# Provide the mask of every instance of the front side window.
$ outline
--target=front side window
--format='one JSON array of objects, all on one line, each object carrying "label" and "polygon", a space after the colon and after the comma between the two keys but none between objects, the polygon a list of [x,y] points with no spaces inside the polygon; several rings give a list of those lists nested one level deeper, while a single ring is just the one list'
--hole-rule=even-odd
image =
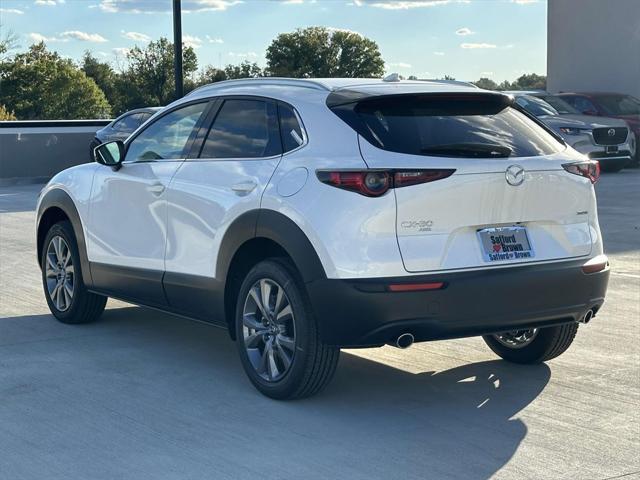
[{"label": "front side window", "polygon": [[476,158],[541,156],[563,151],[564,145],[534,121],[510,106],[507,99],[498,96],[474,95],[417,95],[387,96],[362,100],[353,109],[355,116],[334,111],[372,144],[389,151],[415,155]]},{"label": "front side window", "polygon": [[208,133],[199,158],[256,158],[267,157],[280,154],[282,150],[279,135],[275,103],[260,100],[248,99],[229,99],[224,101]]},{"label": "front side window", "polygon": [[203,102],[177,109],[157,119],[132,140],[128,147],[126,158],[126,162],[178,159],[185,158],[186,154],[185,149],[189,140],[200,117],[206,108],[207,103]]}]

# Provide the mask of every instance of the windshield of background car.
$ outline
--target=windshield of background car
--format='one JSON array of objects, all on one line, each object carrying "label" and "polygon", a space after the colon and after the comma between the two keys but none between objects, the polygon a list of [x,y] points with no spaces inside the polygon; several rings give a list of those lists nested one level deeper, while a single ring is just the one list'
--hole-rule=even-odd
[{"label": "windshield of background car", "polygon": [[551,95],[542,97],[542,101],[543,100],[550,105],[560,114],[580,114],[580,112],[568,103],[560,98]]},{"label": "windshield of background car", "polygon": [[601,104],[604,109],[608,112],[615,115],[640,115],[640,101],[634,97],[630,96],[616,95],[597,96],[597,102]]},{"label": "windshield of background car", "polygon": [[560,114],[555,108],[545,101],[539,98],[531,96],[517,96],[515,99],[516,103],[521,106],[530,113],[535,116],[541,116],[548,115],[555,116]]},{"label": "windshield of background car", "polygon": [[[510,106],[510,100],[498,95],[454,95],[405,94],[370,98],[359,101],[355,104],[332,107],[334,112],[372,144],[389,151],[414,155],[468,157],[510,156],[519,157],[549,155],[563,150],[564,146],[545,129],[523,113]],[[345,109],[350,109],[356,114],[351,116]]]}]

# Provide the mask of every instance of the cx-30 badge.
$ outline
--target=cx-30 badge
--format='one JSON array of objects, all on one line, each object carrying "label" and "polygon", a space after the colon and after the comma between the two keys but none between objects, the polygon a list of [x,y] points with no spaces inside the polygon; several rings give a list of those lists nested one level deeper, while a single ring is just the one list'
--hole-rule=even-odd
[{"label": "cx-30 badge", "polygon": [[525,178],[525,171],[523,167],[519,165],[511,165],[506,169],[505,176],[506,180],[508,184],[513,186],[517,186],[523,183]]}]

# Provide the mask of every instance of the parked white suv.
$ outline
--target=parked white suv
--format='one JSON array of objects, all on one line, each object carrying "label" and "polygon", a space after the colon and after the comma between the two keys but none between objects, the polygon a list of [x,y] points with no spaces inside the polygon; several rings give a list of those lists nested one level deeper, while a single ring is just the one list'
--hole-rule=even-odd
[{"label": "parked white suv", "polygon": [[515,104],[510,96],[447,83],[350,79],[253,79],[218,83],[198,89],[155,115],[124,142],[107,143],[95,149],[98,162],[71,168],[55,176],[41,193],[37,212],[37,248],[47,302],[53,314],[64,323],[86,323],[99,317],[109,296],[229,327],[248,377],[261,392],[276,399],[313,395],[326,385],[335,371],[340,347],[409,346],[412,342],[482,335],[491,349],[504,359],[520,363],[537,363],[553,358],[568,349],[580,323],[590,320],[604,302],[609,273],[599,228],[593,184],[599,176],[598,163],[585,158]]}]

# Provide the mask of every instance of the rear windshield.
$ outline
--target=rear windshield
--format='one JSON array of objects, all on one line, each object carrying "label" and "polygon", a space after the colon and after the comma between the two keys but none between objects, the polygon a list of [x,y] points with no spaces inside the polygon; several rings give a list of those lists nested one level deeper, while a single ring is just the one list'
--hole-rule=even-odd
[{"label": "rear windshield", "polygon": [[564,148],[563,144],[530,118],[514,108],[501,96],[472,96],[466,95],[448,96],[424,94],[420,95],[397,95],[366,99],[352,104],[332,107],[335,112],[372,144],[389,151],[415,155],[477,158],[538,156],[552,154],[560,151]]}]

